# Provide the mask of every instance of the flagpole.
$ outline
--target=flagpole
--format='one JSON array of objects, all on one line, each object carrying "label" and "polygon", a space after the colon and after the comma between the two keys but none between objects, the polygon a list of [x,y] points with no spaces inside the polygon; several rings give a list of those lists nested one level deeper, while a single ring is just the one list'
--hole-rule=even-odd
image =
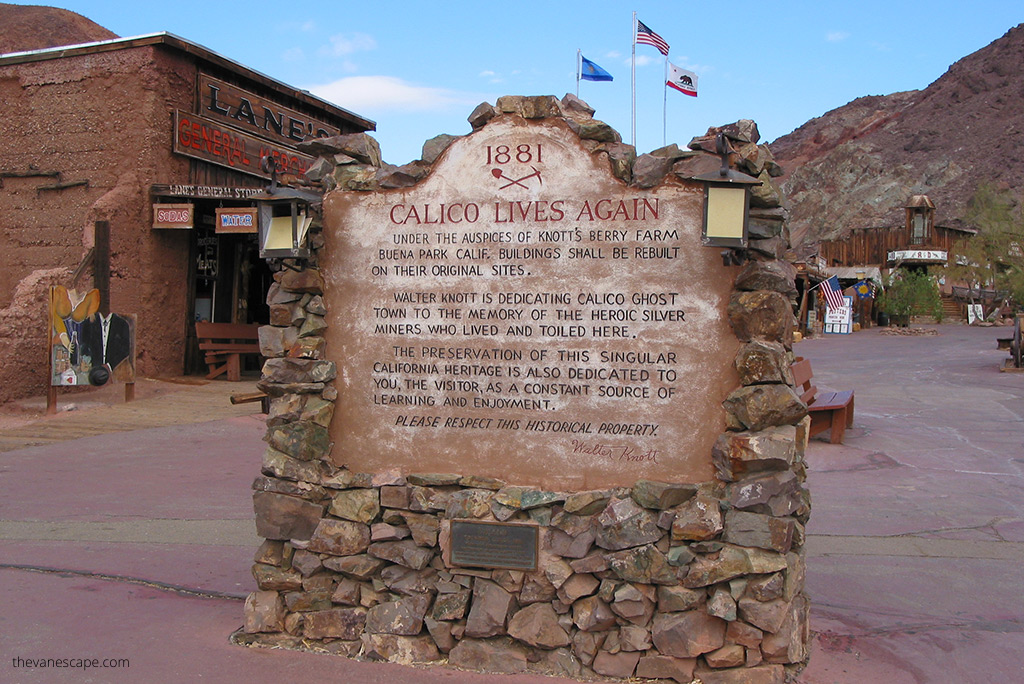
[{"label": "flagpole", "polygon": [[636,96],[635,89],[635,61],[637,18],[635,10],[632,16],[632,47],[631,70],[631,135],[632,145],[636,148],[636,105],[635,100]]},{"label": "flagpole", "polygon": [[665,76],[663,80],[663,95],[664,99],[663,106],[663,146],[667,146],[667,99],[668,65],[668,56],[665,54],[665,69],[664,67]]},{"label": "flagpole", "polygon": [[576,61],[576,95],[579,99],[580,86],[581,66],[581,49],[578,48],[577,52]]}]

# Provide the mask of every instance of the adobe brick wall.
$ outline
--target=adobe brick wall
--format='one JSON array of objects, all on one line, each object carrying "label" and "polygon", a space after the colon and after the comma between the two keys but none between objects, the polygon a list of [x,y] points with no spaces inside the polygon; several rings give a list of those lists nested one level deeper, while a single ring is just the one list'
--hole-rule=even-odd
[{"label": "adobe brick wall", "polygon": [[[149,46],[0,67],[0,99],[5,105],[0,131],[0,172],[59,172],[60,176],[4,177],[0,189],[0,245],[5,255],[5,268],[0,271],[0,317],[6,333],[0,338],[0,401],[39,393],[46,390],[46,332],[32,312],[46,310],[46,289],[54,278],[41,276],[60,268],[68,273],[59,282],[70,287],[69,277],[92,245],[94,221],[109,220],[111,231],[111,310],[138,315],[138,372],[144,375],[180,374],[186,310],[188,234],[151,231],[150,184],[187,180],[190,161],[171,154],[173,108],[191,109],[196,66],[158,47]],[[60,190],[39,190],[40,186],[88,180],[87,184]],[[91,288],[90,272],[79,281],[79,290]]]}]

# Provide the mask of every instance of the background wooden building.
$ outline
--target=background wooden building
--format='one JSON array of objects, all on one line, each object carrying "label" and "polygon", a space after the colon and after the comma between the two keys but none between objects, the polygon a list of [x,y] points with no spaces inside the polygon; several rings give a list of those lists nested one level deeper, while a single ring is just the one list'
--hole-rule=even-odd
[{"label": "background wooden building", "polygon": [[892,267],[898,263],[909,264],[945,264],[949,253],[956,242],[976,234],[975,230],[937,225],[935,221],[935,206],[925,194],[911,197],[905,209],[905,225],[855,229],[840,240],[820,242],[819,256],[831,267],[840,266],[851,267],[864,266]]}]

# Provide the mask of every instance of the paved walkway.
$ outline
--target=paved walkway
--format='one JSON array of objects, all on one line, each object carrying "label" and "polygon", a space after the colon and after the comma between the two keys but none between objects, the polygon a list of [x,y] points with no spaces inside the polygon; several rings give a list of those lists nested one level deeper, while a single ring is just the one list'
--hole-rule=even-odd
[{"label": "paved walkway", "polygon": [[[323,655],[234,647],[227,636],[241,625],[241,599],[254,587],[249,571],[256,545],[249,485],[258,472],[264,427],[256,404],[230,406],[227,394],[249,388],[227,383],[149,387],[134,405],[122,405],[112,394],[97,406],[84,396],[74,397],[78,410],[0,433],[0,540],[0,682],[251,682],[312,681],[553,684],[567,680],[530,676],[498,676],[360,662]],[[1024,652],[1024,486],[1024,375],[997,372],[1006,354],[995,349],[1002,330],[945,325],[936,337],[888,337],[878,329],[799,342],[796,352],[811,359],[820,385],[856,389],[857,414],[844,446],[814,439],[808,453],[814,509],[808,531],[808,587],[812,601],[812,657],[800,684],[1024,681],[1019,655]],[[127,658],[129,668],[66,670],[16,668],[14,658]]]},{"label": "paved walkway", "polygon": [[1005,329],[942,325],[936,337],[889,337],[876,328],[848,336],[831,336],[798,343],[796,352],[811,359],[820,384],[856,390],[856,416],[844,446],[815,441],[808,455],[813,508],[809,526],[807,587],[812,600],[813,647],[810,664],[799,680],[808,684],[835,682],[1024,682],[1024,595],[1020,592],[1024,569],[1024,374],[998,372],[1007,352],[996,351],[996,338],[1007,334]]},{"label": "paved walkway", "polygon": [[92,391],[58,390],[57,415],[45,417],[45,398],[41,397],[15,402],[0,414],[0,452],[78,439],[84,437],[156,427],[191,424],[201,420],[206,421],[251,414],[259,407],[258,403],[232,405],[229,399],[231,395],[255,392],[256,379],[239,382],[206,381],[196,378],[179,378],[156,380],[142,378],[136,384],[136,400],[124,403],[124,384],[114,384]]}]

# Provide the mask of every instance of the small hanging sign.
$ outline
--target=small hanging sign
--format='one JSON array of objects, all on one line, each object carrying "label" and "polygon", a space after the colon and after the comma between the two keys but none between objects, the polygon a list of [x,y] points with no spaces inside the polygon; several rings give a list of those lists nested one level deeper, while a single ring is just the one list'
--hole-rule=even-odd
[{"label": "small hanging sign", "polygon": [[192,229],[194,222],[194,205],[190,203],[183,203],[179,204],[153,204],[153,229]]},{"label": "small hanging sign", "polygon": [[215,233],[249,233],[254,234],[258,233],[257,207],[249,207],[247,208],[217,208]]}]

